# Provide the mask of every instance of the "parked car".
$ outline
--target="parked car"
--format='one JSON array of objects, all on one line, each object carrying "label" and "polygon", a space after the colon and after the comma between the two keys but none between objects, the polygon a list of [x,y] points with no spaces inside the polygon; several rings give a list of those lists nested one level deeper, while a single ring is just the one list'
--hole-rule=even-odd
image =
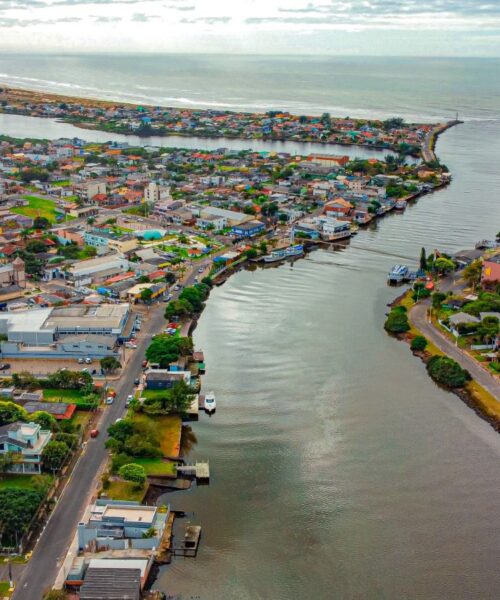
[{"label": "parked car", "polygon": [[87,364],[91,364],[92,363],[92,359],[90,357],[86,357],[85,359],[85,363]]},{"label": "parked car", "polygon": [[140,383],[140,378],[136,378],[134,381],[134,385],[139,385]]},{"label": "parked car", "polygon": [[114,400],[115,399],[111,396],[108,396],[106,400],[106,404],[109,405],[113,404]]},{"label": "parked car", "polygon": [[82,358],[78,358],[78,364],[84,364],[84,359]]},{"label": "parked car", "polygon": [[0,371],[2,371],[10,369],[11,365],[8,363],[2,363],[0,366]]},{"label": "parked car", "polygon": [[199,267],[198,272],[199,274],[200,272],[200,274],[204,272],[205,268],[206,267]]},{"label": "parked car", "polygon": [[99,430],[97,429],[93,429],[92,431],[91,429],[90,436],[92,438],[96,438],[99,434]]}]

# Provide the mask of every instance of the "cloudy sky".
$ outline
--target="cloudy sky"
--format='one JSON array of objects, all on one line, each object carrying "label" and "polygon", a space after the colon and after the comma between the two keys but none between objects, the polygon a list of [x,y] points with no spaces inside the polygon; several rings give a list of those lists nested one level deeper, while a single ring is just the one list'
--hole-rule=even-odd
[{"label": "cloudy sky", "polygon": [[67,51],[265,53],[286,54],[357,54],[455,56],[500,56],[500,0],[321,0],[317,2],[304,0],[0,0],[0,50],[5,51]]}]

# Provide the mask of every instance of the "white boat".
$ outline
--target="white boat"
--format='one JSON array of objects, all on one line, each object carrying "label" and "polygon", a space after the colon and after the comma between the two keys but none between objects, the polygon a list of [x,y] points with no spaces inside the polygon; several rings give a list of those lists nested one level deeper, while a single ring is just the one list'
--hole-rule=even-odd
[{"label": "white boat", "polygon": [[206,412],[211,413],[215,411],[216,407],[216,401],[214,392],[210,392],[205,395],[205,399],[204,408]]},{"label": "white boat", "polygon": [[395,209],[398,210],[405,210],[407,206],[407,201],[403,199],[399,199],[401,200],[397,200],[395,204]]}]

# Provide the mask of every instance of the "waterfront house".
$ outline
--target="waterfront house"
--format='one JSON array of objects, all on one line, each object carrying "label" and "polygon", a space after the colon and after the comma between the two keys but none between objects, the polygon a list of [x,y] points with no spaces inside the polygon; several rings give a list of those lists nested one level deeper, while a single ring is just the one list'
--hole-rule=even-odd
[{"label": "waterfront house", "polygon": [[190,384],[191,378],[191,373],[188,371],[172,371],[165,369],[151,369],[145,373],[145,386],[147,390],[159,390],[170,389],[179,381],[183,380],[188,384]]},{"label": "waterfront house", "polygon": [[496,255],[484,260],[483,265],[481,277],[481,283],[482,287],[487,288],[495,288],[500,282],[500,254]]},{"label": "waterfront house", "polygon": [[42,430],[40,425],[31,422],[29,423],[16,422],[0,427],[0,454],[14,453],[15,457],[14,461],[8,471],[13,473],[30,474],[39,474],[41,471],[42,452],[50,440],[52,435],[50,431]]},{"label": "waterfront house", "polygon": [[234,225],[231,229],[231,235],[232,235],[238,238],[249,238],[257,236],[265,230],[265,226],[261,221],[253,220],[248,222],[242,223],[238,225]]}]

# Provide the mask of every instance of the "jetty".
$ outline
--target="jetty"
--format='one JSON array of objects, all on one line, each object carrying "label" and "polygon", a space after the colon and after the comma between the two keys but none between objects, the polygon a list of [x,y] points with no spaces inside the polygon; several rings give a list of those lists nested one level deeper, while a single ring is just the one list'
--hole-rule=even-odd
[{"label": "jetty", "polygon": [[188,477],[195,478],[198,484],[208,483],[210,478],[209,461],[198,461],[192,464],[178,465],[177,468],[177,475],[182,475]]},{"label": "jetty", "polygon": [[184,538],[180,545],[172,547],[172,552],[174,556],[195,557],[197,553],[201,536],[201,526],[187,524],[185,529]]}]

